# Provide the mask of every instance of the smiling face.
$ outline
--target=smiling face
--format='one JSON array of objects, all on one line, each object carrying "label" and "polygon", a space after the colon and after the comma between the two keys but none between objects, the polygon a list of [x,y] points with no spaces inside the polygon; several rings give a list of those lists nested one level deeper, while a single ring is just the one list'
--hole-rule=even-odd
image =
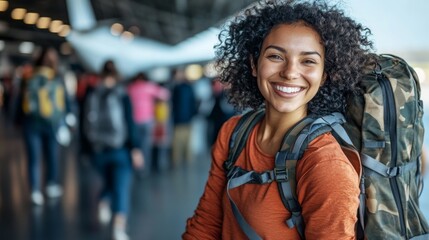
[{"label": "smiling face", "polygon": [[307,116],[307,104],[316,94],[324,78],[324,60],[325,56],[324,49],[320,36],[316,31],[302,23],[296,23],[292,24],[282,24],[274,26],[263,42],[260,55],[258,59],[257,65],[252,65],[253,70],[252,75],[257,78],[257,83],[260,91],[265,99],[266,111],[273,111],[281,113],[295,114]]}]

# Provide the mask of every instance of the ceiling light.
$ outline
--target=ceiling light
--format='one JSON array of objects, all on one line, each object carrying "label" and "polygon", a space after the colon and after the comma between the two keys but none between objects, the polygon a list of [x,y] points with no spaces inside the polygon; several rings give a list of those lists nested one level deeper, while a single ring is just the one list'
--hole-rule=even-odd
[{"label": "ceiling light", "polygon": [[32,12],[28,12],[27,14],[26,12],[24,19],[24,23],[29,24],[35,24],[37,21],[39,17],[39,14],[37,13]]},{"label": "ceiling light", "polygon": [[216,69],[215,64],[214,62],[210,62],[204,66],[203,70],[203,74],[208,77],[211,78],[217,77],[218,73]]},{"label": "ceiling light", "polygon": [[124,31],[121,35],[121,39],[128,42],[128,41],[132,41],[134,38],[134,34],[128,31]]},{"label": "ceiling light", "polygon": [[52,20],[50,24],[49,31],[53,33],[58,33],[62,30],[63,22],[60,20]]},{"label": "ceiling light", "polygon": [[34,43],[30,42],[22,42],[19,46],[19,52],[23,54],[30,54],[33,52],[35,45],[34,47]]},{"label": "ceiling light", "polygon": [[135,35],[139,35],[140,33],[140,29],[136,26],[131,26],[130,28],[129,26],[129,31]]},{"label": "ceiling light", "polygon": [[193,81],[200,79],[203,75],[203,69],[201,65],[197,64],[190,64],[192,65],[188,65],[185,69],[185,74],[187,79]]},{"label": "ceiling light", "polygon": [[2,12],[7,10],[8,8],[8,4],[9,6],[8,1],[6,1],[2,0],[1,2],[0,0],[0,11],[2,11]]},{"label": "ceiling light", "polygon": [[167,67],[156,67],[148,72],[148,74],[151,80],[161,83],[162,82],[167,82],[169,79],[170,81],[170,76],[171,70]]},{"label": "ceiling light", "polygon": [[118,23],[114,23],[114,25],[113,23],[110,30],[112,35],[117,36],[118,36],[123,32],[124,26],[123,28],[122,24]]},{"label": "ceiling light", "polygon": [[40,17],[37,22],[36,26],[40,29],[47,29],[49,27],[51,20],[51,18],[47,17]]},{"label": "ceiling light", "polygon": [[61,31],[58,33],[59,36],[64,37],[68,36],[70,32],[70,26],[68,25],[62,25]]},{"label": "ceiling light", "polygon": [[15,8],[11,13],[11,15],[12,19],[16,20],[20,20],[24,19],[24,17],[27,11],[25,10],[27,9],[21,8]]}]

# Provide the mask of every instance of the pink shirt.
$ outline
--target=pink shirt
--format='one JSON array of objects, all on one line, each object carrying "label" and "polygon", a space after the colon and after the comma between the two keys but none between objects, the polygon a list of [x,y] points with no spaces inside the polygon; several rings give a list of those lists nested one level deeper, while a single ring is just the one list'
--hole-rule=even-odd
[{"label": "pink shirt", "polygon": [[166,89],[154,83],[146,81],[137,81],[130,84],[127,89],[133,106],[133,115],[135,123],[145,123],[154,120],[154,108],[156,99],[164,100],[168,100],[170,96],[170,92]]}]

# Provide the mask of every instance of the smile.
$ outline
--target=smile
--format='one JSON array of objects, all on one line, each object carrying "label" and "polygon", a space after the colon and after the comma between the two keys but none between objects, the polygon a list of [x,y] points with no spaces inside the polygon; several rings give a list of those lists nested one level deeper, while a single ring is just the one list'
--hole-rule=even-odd
[{"label": "smile", "polygon": [[302,88],[300,87],[292,87],[278,86],[279,85],[275,86],[275,89],[282,92],[287,93],[297,93],[297,92],[301,91]]}]

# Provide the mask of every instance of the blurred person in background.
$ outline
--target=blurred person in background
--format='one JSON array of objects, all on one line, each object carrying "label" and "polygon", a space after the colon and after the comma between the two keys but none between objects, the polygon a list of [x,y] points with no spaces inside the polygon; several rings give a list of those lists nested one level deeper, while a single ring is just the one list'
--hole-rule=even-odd
[{"label": "blurred person in background", "polygon": [[152,170],[154,165],[152,157],[153,145],[153,138],[155,123],[155,102],[158,100],[167,101],[170,97],[170,91],[167,89],[149,80],[145,73],[141,72],[137,76],[133,78],[130,84],[128,85],[127,90],[131,100],[133,111],[133,119],[136,124],[141,138],[141,149],[144,155],[145,163],[145,167],[143,170],[143,175],[145,176],[149,175]]},{"label": "blurred person in background", "polygon": [[[59,58],[57,51],[54,48],[48,47],[42,49],[34,64],[34,71],[32,75],[21,84],[20,96],[18,105],[22,123],[22,127],[26,152],[28,161],[28,171],[31,194],[31,201],[38,206],[44,204],[44,197],[42,193],[42,186],[41,173],[45,173],[45,182],[46,186],[45,191],[47,197],[52,198],[56,198],[61,196],[63,192],[59,182],[59,145],[56,138],[56,134],[61,122],[67,111],[67,98],[63,82],[58,72]],[[46,162],[46,171],[42,171],[41,166],[41,152]]]},{"label": "blurred person in background", "polygon": [[29,79],[33,76],[34,72],[34,67],[32,62],[27,62],[17,67],[15,71],[15,75],[13,83],[13,88],[14,90],[12,94],[11,105],[11,119],[15,128],[21,129],[23,121],[24,116],[24,112],[22,110],[22,98],[24,94],[25,89]]},{"label": "blurred person in background", "polygon": [[154,159],[156,159],[156,170],[161,171],[167,169],[169,165],[170,158],[168,154],[171,143],[171,132],[170,109],[170,105],[169,101],[160,100],[156,100],[155,107],[155,116],[154,139],[154,144],[155,154]]},{"label": "blurred person in background", "polygon": [[4,107],[2,109],[8,119],[10,119],[11,111],[10,111],[13,89],[13,83],[12,70],[8,70],[3,73],[0,79],[0,107]]},{"label": "blurred person in background", "polygon": [[139,169],[143,167],[144,161],[139,145],[139,136],[133,118],[131,102],[124,87],[119,83],[120,79],[113,61],[109,60],[104,64],[100,78],[100,83],[94,88],[89,88],[84,98],[83,105],[80,116],[81,125],[81,142],[83,152],[89,154],[92,163],[100,174],[103,181],[103,188],[99,196],[98,211],[99,222],[107,224],[111,222],[112,230],[112,238],[116,240],[127,240],[129,238],[126,232],[127,224],[127,217],[129,212],[133,167]]},{"label": "blurred person in background", "polygon": [[78,79],[76,91],[76,93],[75,94],[79,109],[80,108],[82,107],[84,98],[88,88],[93,88],[98,84],[100,80],[100,77],[98,73],[82,70],[82,72],[78,73],[77,77]]},{"label": "blurred person in background", "polygon": [[4,88],[1,82],[0,83],[0,108],[3,109],[4,95]]},{"label": "blurred person in background", "polygon": [[216,78],[212,80],[212,89],[213,93],[214,103],[213,107],[208,117],[209,126],[208,129],[209,143],[211,146],[215,142],[218,133],[223,123],[235,114],[235,111],[233,105],[229,103],[225,93],[225,87],[220,81]]},{"label": "blurred person in background", "polygon": [[190,147],[192,123],[194,117],[197,113],[197,102],[194,90],[192,85],[186,77],[184,69],[178,68],[173,71],[173,79],[174,83],[172,95],[172,104],[173,126],[172,158],[172,166],[177,167],[180,162],[186,161],[191,162],[193,159],[191,145]]}]

